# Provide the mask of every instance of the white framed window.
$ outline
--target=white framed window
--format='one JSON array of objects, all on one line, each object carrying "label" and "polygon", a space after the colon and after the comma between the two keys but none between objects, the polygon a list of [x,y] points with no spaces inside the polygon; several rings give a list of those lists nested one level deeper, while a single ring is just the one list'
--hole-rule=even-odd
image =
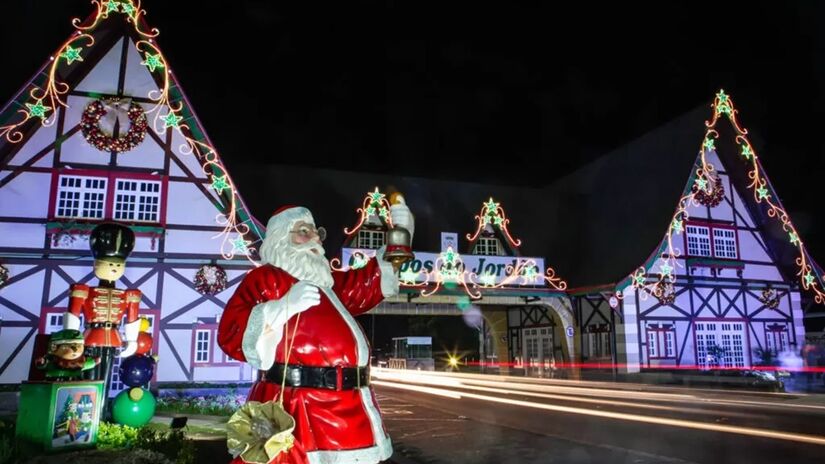
[{"label": "white framed window", "polygon": [[710,230],[708,227],[695,225],[687,225],[686,228],[688,255],[692,256],[711,257]]},{"label": "white framed window", "polygon": [[58,179],[57,196],[57,202],[55,216],[63,218],[76,218],[103,219],[105,212],[107,184],[107,179],[102,177],[60,175]]},{"label": "white framed window", "polygon": [[211,330],[196,330],[195,347],[195,357],[194,361],[197,363],[206,363],[210,362],[210,344]]},{"label": "white framed window", "polygon": [[385,239],[385,232],[380,230],[370,230],[360,229],[358,235],[358,247],[366,249],[377,249],[384,245]]},{"label": "white framed window", "polygon": [[161,191],[161,182],[131,179],[116,179],[115,190],[114,219],[143,222],[159,222]]},{"label": "white framed window", "polygon": [[552,327],[538,328],[522,329],[523,347],[524,361],[526,365],[536,367],[549,366],[550,361],[553,360],[553,331]]},{"label": "white framed window", "polygon": [[648,341],[648,356],[651,358],[658,358],[658,346],[657,339],[655,331],[647,331]]},{"label": "white framed window", "polygon": [[713,228],[714,248],[714,253],[716,258],[737,259],[738,257],[737,253],[736,232],[734,229],[720,228]]},{"label": "white framed window", "polygon": [[610,331],[590,331],[582,334],[584,338],[583,343],[583,354],[587,359],[610,358],[612,351],[610,340]]},{"label": "white framed window", "polygon": [[63,321],[64,313],[51,312],[46,314],[46,321],[44,329],[44,334],[50,334],[59,331],[63,329]]},{"label": "white framed window", "polygon": [[766,348],[775,353],[779,353],[787,350],[789,345],[787,324],[774,324],[766,328]]},{"label": "white framed window", "polygon": [[648,351],[648,355],[650,359],[676,359],[675,329],[671,328],[665,328],[658,326],[652,326],[647,328]]},{"label": "white framed window", "polygon": [[665,353],[668,358],[675,358],[676,353],[675,352],[675,331],[671,330],[663,332],[664,336],[665,346]]},{"label": "white framed window", "polygon": [[473,254],[478,255],[499,255],[499,242],[498,238],[493,237],[491,238],[485,237],[481,237],[477,240]]},{"label": "white framed window", "polygon": [[[746,368],[744,323],[738,322],[722,322],[720,323],[695,323],[695,328],[697,355],[697,364],[702,368],[716,367],[731,368]],[[714,347],[721,348],[722,351],[714,350]]]},{"label": "white framed window", "polygon": [[715,365],[715,358],[711,355],[712,347],[717,346],[716,341],[716,324],[708,323],[695,323],[695,331],[697,355],[697,364],[702,368],[707,368]]}]

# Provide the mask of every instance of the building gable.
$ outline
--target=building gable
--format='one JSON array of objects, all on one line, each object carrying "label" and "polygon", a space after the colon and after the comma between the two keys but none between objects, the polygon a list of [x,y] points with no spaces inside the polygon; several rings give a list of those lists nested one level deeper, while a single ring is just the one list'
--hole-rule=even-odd
[{"label": "building gable", "polygon": [[[742,278],[797,285],[813,293],[818,302],[823,302],[822,282],[815,265],[768,179],[745,130],[739,126],[736,110],[730,97],[721,91],[714,100],[712,119],[706,123],[707,129],[695,164],[664,238],[652,256],[634,273],[618,286],[631,285],[638,289],[655,295],[674,282],[678,275],[687,275],[697,268],[711,269],[714,276],[724,274],[724,269],[732,269]],[[736,240],[736,257],[724,254],[725,243]],[[735,232],[732,238],[726,230]],[[707,241],[706,248],[699,243]]]},{"label": "building gable", "polygon": [[[160,228],[160,247],[145,246],[142,251],[149,253],[162,250],[168,253],[180,246],[182,254],[216,255],[225,258],[255,256],[254,247],[262,239],[262,232],[243,204],[217,152],[212,146],[156,42],[157,31],[149,29],[144,22],[142,10],[125,11],[123,6],[138,6],[130,2],[120,2],[120,9],[109,12],[97,2],[97,11],[84,22],[74,22],[77,32],[63,44],[31,82],[22,89],[0,114],[0,168],[4,174],[0,182],[0,195],[27,201],[6,202],[0,216],[14,218],[23,233],[29,234],[39,229],[42,243],[43,226],[54,232],[53,224],[76,219],[59,210],[61,187],[75,188],[83,199],[85,186],[61,185],[63,175],[102,178],[99,195],[103,198],[102,214],[84,214],[73,209],[81,223],[110,219],[138,226],[152,225]],[[135,213],[118,214],[118,199],[137,199],[133,209],[143,208],[143,198],[131,190],[143,191],[151,180],[161,184],[157,197],[145,201],[165,211],[142,217]],[[140,132],[139,116],[142,112],[146,122],[145,133],[125,149],[92,143],[86,129],[97,125],[106,134],[129,137]],[[95,122],[92,108],[99,103],[106,113]],[[17,248],[12,237],[0,244],[0,250]],[[43,248],[30,241],[25,249]]]}]

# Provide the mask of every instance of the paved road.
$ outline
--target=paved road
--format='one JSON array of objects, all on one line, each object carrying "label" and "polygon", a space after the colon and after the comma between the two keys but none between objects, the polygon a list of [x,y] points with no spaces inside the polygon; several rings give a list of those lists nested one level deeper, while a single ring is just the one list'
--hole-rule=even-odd
[{"label": "paved road", "polygon": [[621,385],[597,382],[551,381],[469,375],[416,373],[384,371],[373,374],[373,381],[388,428],[397,446],[398,455],[414,462],[437,463],[647,463],[671,462],[709,463],[804,463],[825,462],[825,399],[821,396],[678,389],[645,385]]}]

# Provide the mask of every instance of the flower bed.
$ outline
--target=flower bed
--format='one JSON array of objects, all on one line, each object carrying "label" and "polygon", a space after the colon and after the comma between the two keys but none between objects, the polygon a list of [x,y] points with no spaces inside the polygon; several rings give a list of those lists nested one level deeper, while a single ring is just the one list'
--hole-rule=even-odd
[{"label": "flower bed", "polygon": [[246,394],[230,393],[194,396],[190,396],[183,392],[171,392],[174,394],[161,394],[157,401],[156,411],[160,412],[220,416],[230,416],[246,402]]}]

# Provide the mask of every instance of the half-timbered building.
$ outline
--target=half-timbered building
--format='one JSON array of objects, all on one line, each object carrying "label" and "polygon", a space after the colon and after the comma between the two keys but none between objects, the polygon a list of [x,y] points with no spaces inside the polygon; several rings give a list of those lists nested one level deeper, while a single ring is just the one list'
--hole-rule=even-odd
[{"label": "half-timbered building", "polygon": [[[747,133],[742,127],[730,97],[721,91],[709,112],[706,107],[692,112],[581,169],[551,186],[547,193],[570,203],[568,210],[576,210],[565,237],[578,236],[582,245],[575,245],[566,263],[578,262],[568,267],[575,286],[570,292],[581,332],[580,347],[585,364],[614,360],[620,369],[631,372],[649,368],[707,369],[712,367],[747,368],[762,363],[766,352],[794,351],[798,354],[805,340],[802,297],[822,298],[819,269],[813,261],[768,179]],[[551,240],[557,247],[563,241]]]},{"label": "half-timbered building", "polygon": [[[131,226],[138,237],[124,276],[117,286],[142,290],[141,315],[150,319],[155,352],[159,357],[156,381],[250,380],[252,373],[240,364],[223,358],[214,342],[216,322],[229,295],[252,264],[247,258],[254,258],[254,245],[260,238],[260,226],[252,220],[156,41],[157,31],[147,26],[135,1],[95,2],[95,12],[84,21],[75,21],[75,31],[0,112],[0,263],[10,276],[0,290],[0,383],[16,383],[28,377],[36,336],[61,329],[70,283],[95,283],[88,240],[90,230],[101,221],[115,221]],[[115,376],[114,393],[120,387]]]}]

